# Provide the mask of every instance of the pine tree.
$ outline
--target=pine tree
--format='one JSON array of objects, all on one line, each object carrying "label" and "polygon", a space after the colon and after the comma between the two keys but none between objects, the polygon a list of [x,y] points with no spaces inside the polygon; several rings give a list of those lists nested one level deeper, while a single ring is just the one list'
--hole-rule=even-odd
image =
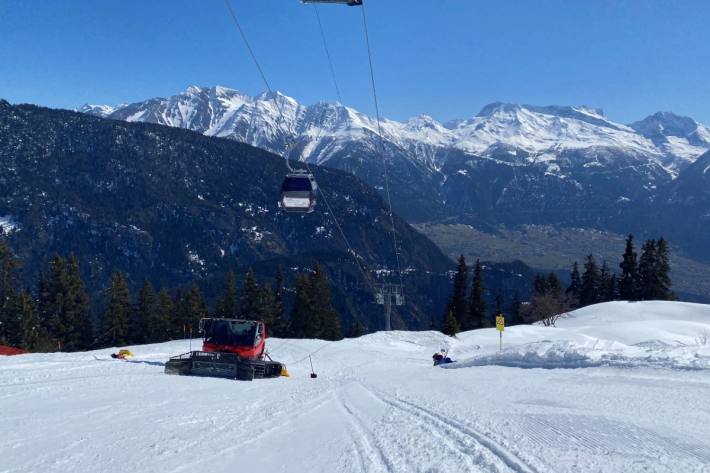
[{"label": "pine tree", "polygon": [[164,341],[172,339],[176,337],[176,329],[177,325],[175,322],[176,318],[175,311],[175,306],[169,293],[165,289],[161,289],[158,295],[157,312],[157,316],[153,326],[151,323],[151,332],[153,335],[155,341]]},{"label": "pine tree", "polygon": [[637,270],[637,255],[634,250],[633,241],[633,235],[629,234],[626,240],[626,246],[622,261],[619,265],[621,272],[620,279],[618,285],[619,297],[623,300],[631,301],[639,299],[639,284]]},{"label": "pine tree", "polygon": [[554,272],[550,272],[547,277],[545,282],[546,288],[545,292],[550,294],[556,298],[561,298],[563,293],[562,288],[562,284],[560,280]]},{"label": "pine tree", "polygon": [[161,326],[161,322],[158,305],[158,297],[151,283],[146,278],[139,293],[136,306],[132,312],[133,316],[131,323],[131,337],[132,343],[149,343],[161,341],[160,334],[165,330]]},{"label": "pine tree", "polygon": [[653,300],[657,294],[660,285],[657,272],[657,250],[655,240],[647,240],[642,247],[642,254],[639,260],[638,274],[639,288],[638,299],[643,300]]},{"label": "pine tree", "polygon": [[258,315],[260,310],[259,303],[260,294],[259,293],[259,288],[252,270],[250,269],[247,273],[240,302],[240,310],[241,318],[249,320],[255,319]]},{"label": "pine tree", "polygon": [[575,260],[570,275],[570,284],[565,291],[573,307],[579,306],[579,300],[581,293],[581,277],[579,271],[578,264]]},{"label": "pine tree", "polygon": [[38,308],[40,323],[47,328],[48,337],[56,343],[56,349],[69,351],[86,349],[94,345],[93,325],[90,313],[90,300],[81,277],[78,259],[71,253],[67,260],[56,254],[49,262],[49,270],[47,276],[40,275],[38,283]]},{"label": "pine tree", "polygon": [[675,300],[676,298],[674,293],[672,290],[672,284],[670,276],[670,251],[668,243],[664,238],[660,238],[657,242],[656,249],[656,266],[655,270],[657,277],[657,293],[654,295],[656,299],[663,300]]},{"label": "pine tree", "polygon": [[358,320],[354,319],[351,324],[348,333],[347,338],[357,338],[365,334],[366,330],[364,326]]},{"label": "pine tree", "polygon": [[454,316],[452,311],[449,311],[444,321],[441,332],[445,334],[450,336],[454,336],[461,331],[460,327],[458,322]]},{"label": "pine tree", "polygon": [[41,339],[41,331],[39,319],[33,307],[33,303],[31,294],[27,290],[19,295],[17,299],[17,311],[20,315],[21,325],[21,341],[20,346],[27,351],[32,351],[37,349],[42,344]]},{"label": "pine tree", "polygon": [[548,284],[548,280],[541,273],[537,273],[534,279],[533,284],[533,295],[543,295],[547,293],[549,288]]},{"label": "pine tree", "polygon": [[233,271],[229,271],[226,277],[224,290],[216,305],[215,316],[223,318],[237,318],[239,312],[238,303],[239,305],[236,286],[236,277]]},{"label": "pine tree", "polygon": [[319,321],[315,319],[311,309],[311,301],[310,278],[306,275],[297,275],[294,280],[295,290],[295,298],[291,312],[289,328],[289,337],[296,338],[314,338],[320,329]]},{"label": "pine tree", "polygon": [[507,321],[507,325],[512,325],[521,324],[522,322],[521,310],[522,302],[520,299],[519,292],[515,291],[512,299],[509,312],[510,312],[509,321]]},{"label": "pine tree", "polygon": [[285,290],[284,285],[284,276],[282,267],[279,264],[275,278],[274,303],[274,319],[272,323],[272,327],[270,329],[274,336],[281,337],[285,336],[289,325],[285,319],[284,308],[284,294]]},{"label": "pine tree", "polygon": [[257,287],[257,308],[254,316],[256,320],[260,320],[266,323],[268,329],[274,325],[275,315],[275,300],[274,293],[270,285],[271,284],[259,284]]},{"label": "pine tree", "polygon": [[486,305],[484,297],[484,292],[483,269],[479,259],[477,259],[475,264],[473,282],[470,294],[468,308],[468,315],[466,319],[467,325],[461,325],[461,330],[469,330],[478,328],[489,325],[486,315]]},{"label": "pine tree", "polygon": [[603,260],[601,268],[599,272],[599,283],[598,302],[606,302],[613,299],[608,299],[610,291],[613,295],[613,289],[609,287],[612,283],[611,282],[612,274],[611,274],[606,260]]},{"label": "pine tree", "polygon": [[585,270],[582,276],[582,282],[580,294],[580,306],[582,307],[596,303],[599,301],[600,287],[600,278],[599,271],[593,256],[591,254],[586,257]]},{"label": "pine tree", "polygon": [[9,247],[5,241],[0,240],[0,344],[4,344],[12,346],[18,346],[22,340],[22,335],[20,315],[17,311],[17,302],[18,292],[15,285],[15,270],[19,267],[19,262],[13,255]]},{"label": "pine tree", "polygon": [[105,291],[106,303],[106,308],[103,313],[101,319],[101,331],[100,342],[105,346],[126,346],[129,342],[129,324],[132,310],[131,303],[130,292],[125,279],[121,272],[116,271],[112,275],[110,285]]},{"label": "pine tree", "polygon": [[209,316],[208,309],[202,292],[199,286],[196,282],[193,282],[190,287],[184,298],[183,305],[183,322],[186,327],[186,336],[197,336],[200,320]]},{"label": "pine tree", "polygon": [[496,306],[495,313],[497,315],[503,314],[503,309],[504,299],[503,295],[500,291],[496,293],[495,302]]},{"label": "pine tree", "polygon": [[90,298],[86,290],[85,285],[81,277],[78,259],[71,252],[66,262],[67,276],[63,312],[66,323],[69,329],[65,343],[65,349],[68,351],[87,349],[93,345],[94,341],[93,324],[90,312]]},{"label": "pine tree", "polygon": [[39,313],[41,322],[46,328],[50,339],[56,343],[56,348],[59,350],[63,349],[64,342],[67,332],[66,321],[64,320],[62,311],[67,278],[65,260],[56,254],[48,263],[48,272],[45,278],[41,274],[38,283],[38,299]]},{"label": "pine tree", "polygon": [[326,340],[341,340],[343,337],[338,315],[332,304],[331,295],[328,278],[320,265],[316,264],[315,270],[310,276],[310,286],[312,310],[319,322],[320,326],[317,337]]},{"label": "pine tree", "polygon": [[469,320],[467,302],[468,280],[468,269],[464,256],[460,255],[456,271],[453,282],[453,291],[446,308],[446,312],[452,312],[457,321],[467,327],[473,325],[473,321]]}]

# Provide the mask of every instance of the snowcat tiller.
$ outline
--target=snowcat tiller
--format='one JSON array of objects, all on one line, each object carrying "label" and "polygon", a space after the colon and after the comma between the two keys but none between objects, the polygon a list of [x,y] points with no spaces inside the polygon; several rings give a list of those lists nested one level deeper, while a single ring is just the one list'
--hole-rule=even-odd
[{"label": "snowcat tiller", "polygon": [[282,363],[271,360],[265,350],[266,328],[263,322],[258,321],[218,318],[207,318],[200,321],[200,331],[203,336],[203,351],[194,351],[170,358],[165,367],[165,372],[170,374],[217,377],[249,381],[255,378],[272,378],[288,374]]}]

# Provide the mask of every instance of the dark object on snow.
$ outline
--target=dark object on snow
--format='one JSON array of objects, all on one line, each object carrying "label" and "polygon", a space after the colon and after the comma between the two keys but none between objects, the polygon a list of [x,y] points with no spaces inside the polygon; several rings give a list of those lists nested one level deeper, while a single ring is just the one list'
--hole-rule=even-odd
[{"label": "dark object on snow", "polygon": [[170,374],[217,377],[250,381],[256,378],[273,378],[288,375],[285,364],[271,360],[265,350],[266,328],[264,323],[260,321],[218,318],[205,318],[200,321],[200,331],[203,335],[203,351],[194,351],[170,358],[165,365],[165,372]]},{"label": "dark object on snow", "polygon": [[435,353],[432,358],[433,358],[434,367],[435,366],[442,364],[446,364],[454,362],[453,361],[453,360],[444,354],[440,353]]}]

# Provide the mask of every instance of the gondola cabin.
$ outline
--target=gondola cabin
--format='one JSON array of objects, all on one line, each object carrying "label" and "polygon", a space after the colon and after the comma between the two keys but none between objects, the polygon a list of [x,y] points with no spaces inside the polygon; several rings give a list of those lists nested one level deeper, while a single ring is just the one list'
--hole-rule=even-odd
[{"label": "gondola cabin", "polygon": [[302,172],[303,173],[296,172],[287,175],[283,182],[281,190],[280,207],[287,212],[302,213],[311,213],[315,209],[317,190],[317,184],[313,174]]}]

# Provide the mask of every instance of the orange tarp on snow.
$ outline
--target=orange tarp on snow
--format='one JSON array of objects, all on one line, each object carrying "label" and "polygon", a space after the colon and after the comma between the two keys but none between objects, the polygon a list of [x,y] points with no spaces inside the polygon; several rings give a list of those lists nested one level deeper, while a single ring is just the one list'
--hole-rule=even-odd
[{"label": "orange tarp on snow", "polygon": [[23,354],[27,353],[27,352],[21,349],[3,345],[0,345],[0,355],[8,355],[6,356]]}]

